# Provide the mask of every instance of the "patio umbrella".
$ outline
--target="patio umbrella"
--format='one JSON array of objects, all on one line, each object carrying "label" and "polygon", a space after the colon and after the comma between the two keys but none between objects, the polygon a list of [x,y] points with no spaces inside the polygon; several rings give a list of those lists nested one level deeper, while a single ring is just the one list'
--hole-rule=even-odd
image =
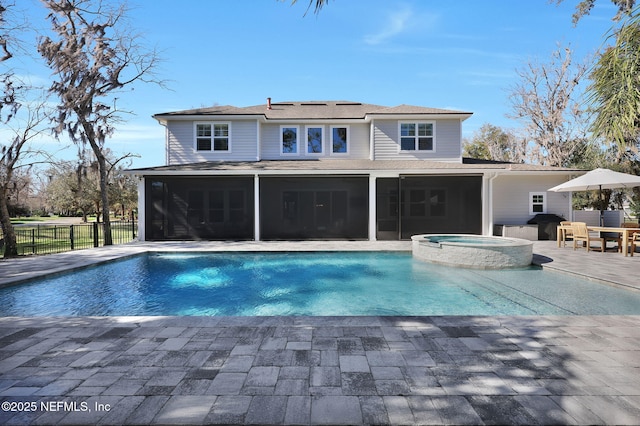
[{"label": "patio umbrella", "polygon": [[[599,197],[601,198],[602,189],[613,189],[632,188],[640,185],[640,176],[617,172],[607,169],[597,168],[581,176],[549,189],[549,191],[558,192],[569,192],[595,190],[599,190]],[[602,213],[601,215],[601,223],[602,221]]]}]

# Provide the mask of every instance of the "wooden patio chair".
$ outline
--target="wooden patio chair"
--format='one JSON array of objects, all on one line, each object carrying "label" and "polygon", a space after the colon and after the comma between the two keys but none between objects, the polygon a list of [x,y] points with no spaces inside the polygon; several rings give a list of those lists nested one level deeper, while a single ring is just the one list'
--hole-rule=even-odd
[{"label": "wooden patio chair", "polygon": [[605,243],[604,238],[592,236],[588,230],[586,223],[582,222],[572,222],[573,242],[573,247],[576,251],[578,241],[582,242],[584,247],[586,248],[587,252],[591,250],[591,241],[599,240],[601,244],[600,251],[604,253]]},{"label": "wooden patio chair", "polygon": [[636,249],[636,247],[640,246],[640,232],[637,231],[632,233],[631,234],[627,243],[630,244],[630,255],[633,256]]},{"label": "wooden patio chair", "polygon": [[[566,242],[567,238],[573,239],[573,229],[571,228],[565,228],[560,230],[560,232],[564,232],[563,233],[562,239],[564,247],[566,247]],[[569,227],[573,224],[572,223],[571,221],[562,221],[561,220],[560,225],[564,227]]]}]

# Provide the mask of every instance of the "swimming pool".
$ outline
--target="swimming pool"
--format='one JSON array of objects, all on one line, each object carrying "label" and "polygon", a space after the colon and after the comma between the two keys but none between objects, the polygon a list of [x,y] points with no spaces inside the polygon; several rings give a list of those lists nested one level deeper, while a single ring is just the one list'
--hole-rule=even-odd
[{"label": "swimming pool", "polygon": [[531,267],[523,269],[490,271],[459,269],[416,261],[410,253],[386,252],[301,252],[297,253],[150,253],[0,290],[0,316],[82,316],[211,315],[246,316],[287,315],[550,315],[640,314],[640,294]]}]

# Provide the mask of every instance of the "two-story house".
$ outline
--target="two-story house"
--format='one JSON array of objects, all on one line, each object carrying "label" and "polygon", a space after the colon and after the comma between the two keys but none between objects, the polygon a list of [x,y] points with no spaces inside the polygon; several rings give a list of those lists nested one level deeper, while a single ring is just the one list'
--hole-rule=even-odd
[{"label": "two-story house", "polygon": [[546,192],[548,188],[565,181],[578,170],[462,159],[462,122],[473,114],[467,112],[403,105],[391,107],[343,101],[274,102],[269,99],[266,104],[248,107],[218,106],[153,115],[166,129],[166,165],[129,171],[139,177],[139,204],[140,236],[142,240],[201,239],[276,240],[281,239],[358,239],[381,240],[407,239],[417,233],[449,233],[492,234],[494,224],[523,224],[536,213],[553,213],[570,218],[571,201],[567,194]]}]

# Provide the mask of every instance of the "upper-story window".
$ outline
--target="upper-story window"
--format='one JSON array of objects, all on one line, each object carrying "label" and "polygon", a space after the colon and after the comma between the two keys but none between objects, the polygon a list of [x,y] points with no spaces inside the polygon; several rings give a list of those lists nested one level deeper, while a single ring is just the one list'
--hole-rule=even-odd
[{"label": "upper-story window", "polygon": [[434,138],[434,123],[426,122],[400,122],[400,149],[403,151],[434,151],[435,147]]},{"label": "upper-story window", "polygon": [[323,154],[324,146],[324,126],[306,126],[307,148],[306,154]]},{"label": "upper-story window", "polygon": [[230,151],[230,123],[195,123],[196,142],[196,151],[219,151],[226,152]]},{"label": "upper-story window", "polygon": [[298,144],[299,126],[280,126],[281,152],[283,154],[298,154]]},{"label": "upper-story window", "polygon": [[347,154],[349,151],[349,126],[331,126],[331,138],[332,154]]}]

